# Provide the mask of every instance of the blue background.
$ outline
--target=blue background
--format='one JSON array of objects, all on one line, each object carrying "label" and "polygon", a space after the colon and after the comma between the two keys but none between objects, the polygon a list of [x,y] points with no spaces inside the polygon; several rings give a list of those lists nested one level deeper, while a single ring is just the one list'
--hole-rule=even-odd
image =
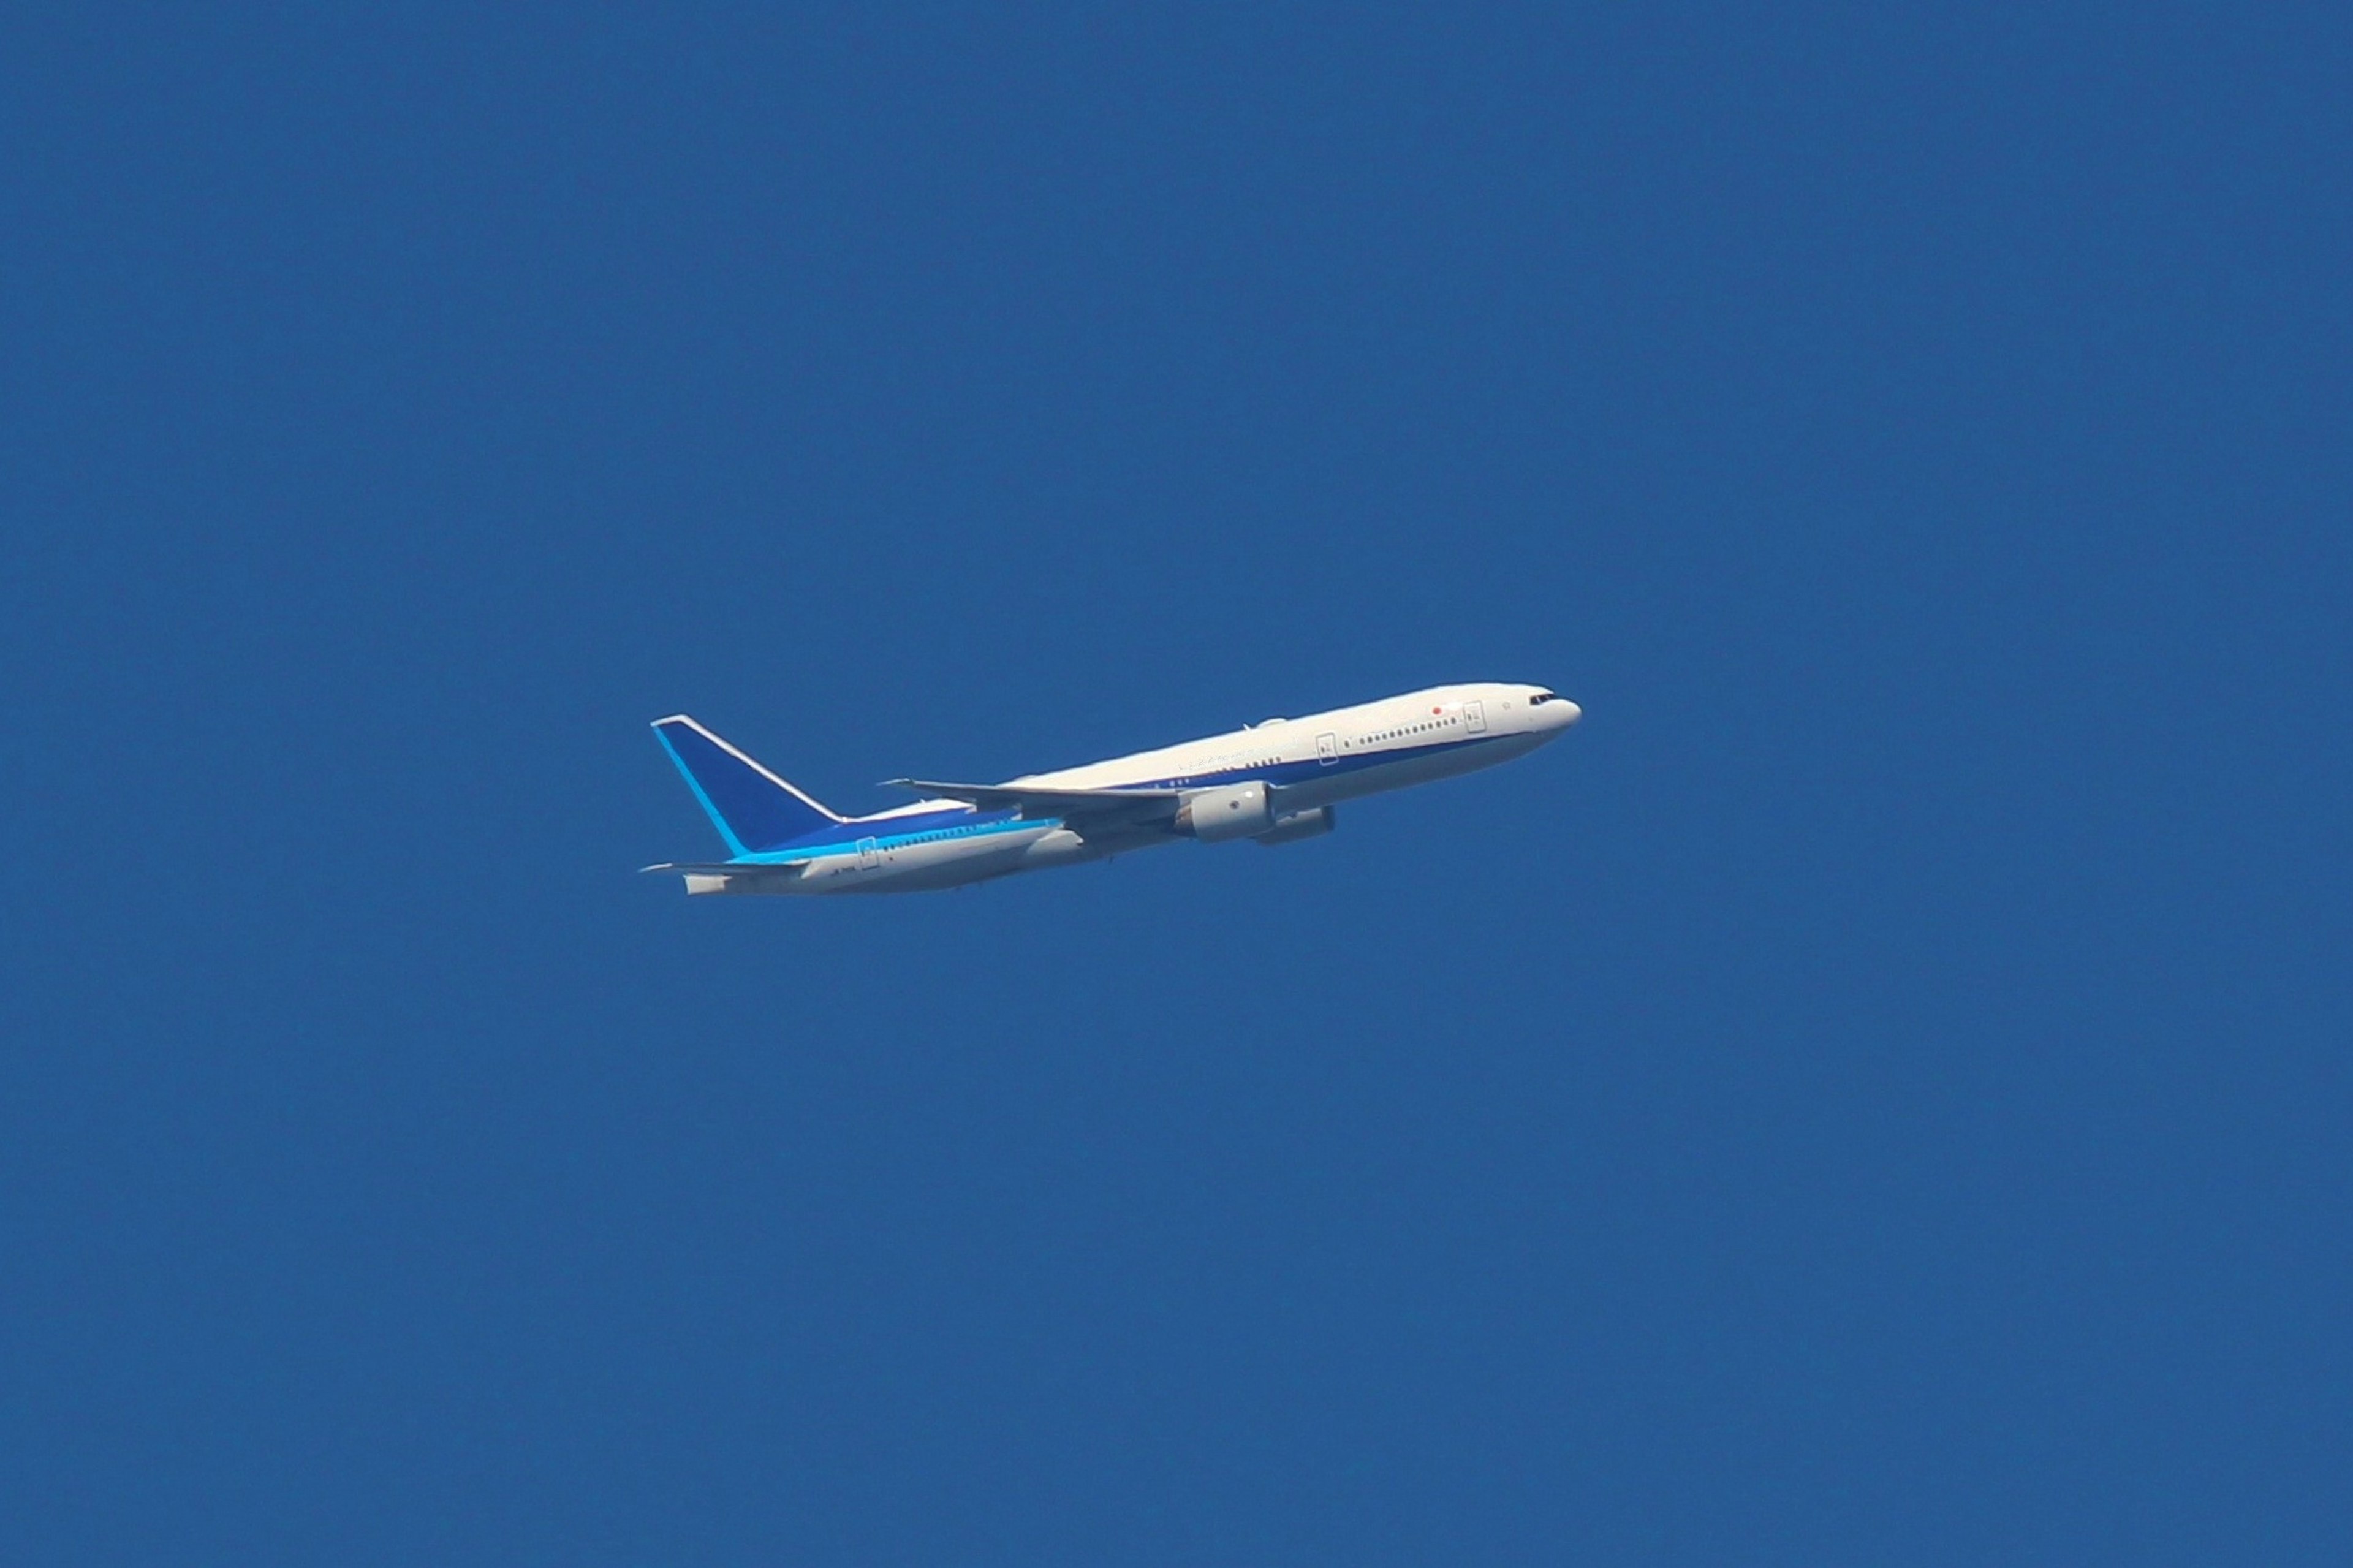
[{"label": "blue background", "polygon": [[[1101,9],[147,14],[79,8],[0,47],[1,896],[0,1556],[29,1563],[2342,1563],[2353,1547],[2346,726],[2353,34],[2335,7]],[[840,809],[879,808],[895,773],[995,778],[1440,681],[1553,683],[1588,717],[1530,761],[1349,811],[1337,836],[1277,850],[1194,847],[929,899],[691,902],[636,865],[718,847],[644,723],[685,709]]]}]

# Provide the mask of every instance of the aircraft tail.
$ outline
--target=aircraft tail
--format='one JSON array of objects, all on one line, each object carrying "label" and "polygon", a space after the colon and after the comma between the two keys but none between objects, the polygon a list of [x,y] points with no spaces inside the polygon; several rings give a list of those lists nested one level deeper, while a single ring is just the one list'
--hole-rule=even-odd
[{"label": "aircraft tail", "polygon": [[733,855],[740,856],[784,843],[843,819],[691,718],[676,715],[655,721],[653,730]]}]

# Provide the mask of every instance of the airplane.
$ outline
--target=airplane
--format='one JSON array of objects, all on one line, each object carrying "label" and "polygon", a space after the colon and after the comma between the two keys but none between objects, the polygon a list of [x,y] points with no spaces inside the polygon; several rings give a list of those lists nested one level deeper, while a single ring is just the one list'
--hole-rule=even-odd
[{"label": "airplane", "polygon": [[1009,875],[1092,861],[1181,839],[1287,844],[1333,831],[1341,802],[1474,771],[1525,755],[1578,721],[1580,706],[1544,687],[1477,682],[1434,688],[1293,720],[1275,718],[1232,731],[1097,763],[984,785],[907,779],[887,781],[921,796],[912,804],[858,818],[839,816],[683,713],[656,721],[652,729],[731,851],[725,861],[662,863],[643,869],[682,876],[688,894],[821,895],[925,891],[956,888]]}]

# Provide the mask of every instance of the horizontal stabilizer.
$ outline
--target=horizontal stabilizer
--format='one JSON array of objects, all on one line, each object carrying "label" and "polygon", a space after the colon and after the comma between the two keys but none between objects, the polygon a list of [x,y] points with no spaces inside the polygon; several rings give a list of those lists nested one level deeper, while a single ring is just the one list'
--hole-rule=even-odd
[{"label": "horizontal stabilizer", "polygon": [[681,875],[688,895],[733,894],[780,894],[794,891],[793,885],[804,873],[810,862],[805,859],[771,863],[718,862],[714,863],[662,863],[643,868],[643,871]]}]

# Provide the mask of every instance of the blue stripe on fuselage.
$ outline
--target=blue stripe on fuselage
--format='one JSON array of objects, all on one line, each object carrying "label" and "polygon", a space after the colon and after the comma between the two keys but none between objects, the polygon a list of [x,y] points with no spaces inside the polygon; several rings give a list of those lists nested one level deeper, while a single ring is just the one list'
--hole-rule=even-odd
[{"label": "blue stripe on fuselage", "polygon": [[771,864],[858,852],[860,846],[871,838],[879,849],[894,849],[925,842],[970,840],[1029,829],[1050,829],[1061,826],[1057,818],[1023,818],[1014,812],[976,813],[962,808],[877,819],[849,820],[788,844],[736,858],[734,862],[749,865]]}]

